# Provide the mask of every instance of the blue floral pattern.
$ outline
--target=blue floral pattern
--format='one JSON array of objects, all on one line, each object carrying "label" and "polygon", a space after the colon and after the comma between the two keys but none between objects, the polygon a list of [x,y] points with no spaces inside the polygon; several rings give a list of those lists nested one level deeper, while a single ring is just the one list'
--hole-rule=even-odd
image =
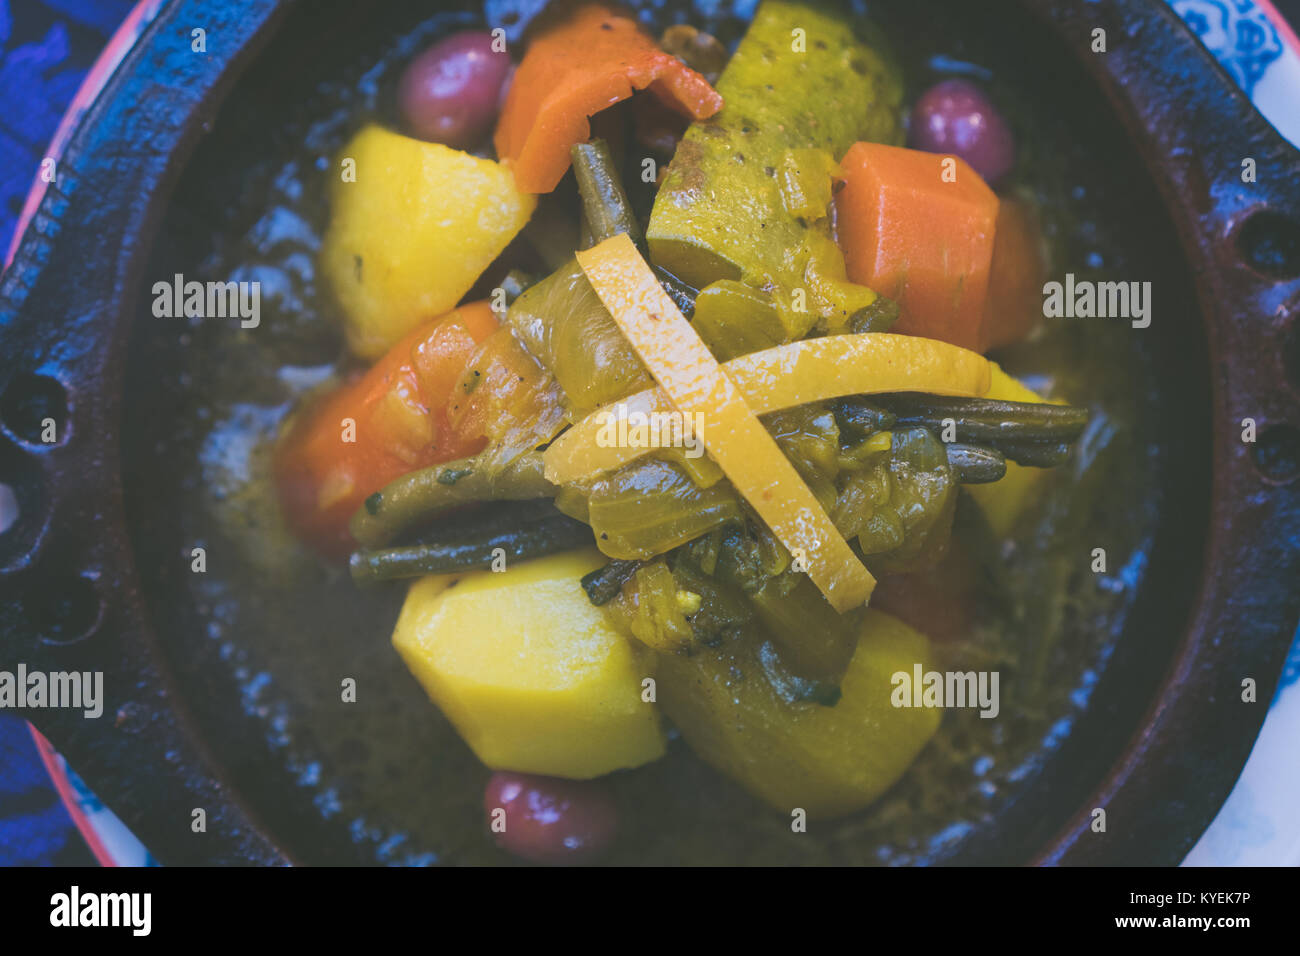
[{"label": "blue floral pattern", "polygon": [[1277,30],[1253,0],[1172,0],[1171,6],[1197,35],[1205,46],[1228,71],[1247,94],[1251,94],[1256,84],[1271,63],[1282,55],[1283,47]]}]

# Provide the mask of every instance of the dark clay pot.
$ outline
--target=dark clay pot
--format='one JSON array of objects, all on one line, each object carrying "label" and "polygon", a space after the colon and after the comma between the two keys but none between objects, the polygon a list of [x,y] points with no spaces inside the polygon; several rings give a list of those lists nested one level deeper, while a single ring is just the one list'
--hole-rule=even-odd
[{"label": "dark clay pot", "polygon": [[[1182,327],[1162,332],[1171,392],[1165,414],[1173,468],[1150,572],[1117,654],[1124,665],[1094,695],[1095,719],[1080,726],[1067,746],[1070,769],[1007,810],[970,844],[962,858],[977,862],[1176,863],[1214,817],[1244,764],[1272,696],[1300,611],[1300,327],[1300,155],[1274,132],[1169,9],[1157,0],[1020,0],[1001,12],[1009,28],[1072,53],[1129,140],[1104,146],[1133,152],[1157,189],[1183,275],[1195,277]],[[102,720],[54,710],[28,714],[93,788],[165,863],[279,863],[318,855],[278,825],[263,825],[248,808],[268,799],[226,784],[236,776],[198,725],[160,647],[125,516],[122,478],[145,463],[125,461],[119,440],[130,324],[146,310],[141,274],[172,188],[228,93],[252,64],[285,42],[280,27],[303,9],[288,0],[178,0],[165,8],[120,65],[72,137],[51,187],[0,285],[0,419],[0,478],[17,490],[23,517],[0,541],[0,664],[48,670],[103,670],[108,697]],[[316,29],[347,16],[347,4],[313,4]],[[1125,824],[1102,835],[1088,830],[1096,806]],[[192,807],[206,808],[208,833],[196,840],[184,824]],[[58,419],[60,441],[44,445],[33,429],[47,415]],[[190,25],[203,24],[210,39],[206,57],[191,53]],[[1109,53],[1090,52],[1092,29],[1107,30]],[[1258,683],[1258,704],[1240,702],[1245,677]],[[1256,183],[1241,183],[1242,158],[1255,159]],[[1257,421],[1258,442],[1240,440],[1245,417]]]}]

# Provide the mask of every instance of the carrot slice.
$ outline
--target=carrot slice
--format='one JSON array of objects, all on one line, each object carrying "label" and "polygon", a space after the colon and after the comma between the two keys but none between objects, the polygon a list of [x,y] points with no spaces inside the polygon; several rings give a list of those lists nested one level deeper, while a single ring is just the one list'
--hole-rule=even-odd
[{"label": "carrot slice", "polygon": [[963,159],[881,144],[860,142],[851,147],[841,164],[845,185],[837,197],[837,222],[849,278],[897,301],[901,310],[896,332],[929,337],[980,351],[986,346],[985,311],[999,202],[995,194]]},{"label": "carrot slice", "polygon": [[542,193],[553,191],[569,166],[571,146],[590,138],[589,117],[647,88],[669,107],[693,119],[705,119],[721,109],[722,99],[703,77],[660,49],[634,20],[598,3],[584,6],[551,25],[532,41],[514,75],[493,140],[499,157],[513,164],[516,185],[525,192]]},{"label": "carrot slice", "polygon": [[[980,397],[990,389],[992,363],[976,353],[930,339],[887,333],[865,333],[804,340],[741,356],[720,366],[755,414],[851,395],[912,391],[964,397]],[[633,395],[614,406],[597,410],[560,435],[545,452],[546,478],[558,484],[580,481],[620,467],[655,450],[651,447],[626,447],[601,441],[601,433],[621,416],[633,421],[673,410],[672,403],[662,390],[653,387]]]},{"label": "carrot slice", "polygon": [[802,566],[834,609],[843,612],[867,602],[876,582],[842,536],[691,325],[673,303],[625,233],[578,253],[578,262],[600,298],[651,373],[719,467]]}]

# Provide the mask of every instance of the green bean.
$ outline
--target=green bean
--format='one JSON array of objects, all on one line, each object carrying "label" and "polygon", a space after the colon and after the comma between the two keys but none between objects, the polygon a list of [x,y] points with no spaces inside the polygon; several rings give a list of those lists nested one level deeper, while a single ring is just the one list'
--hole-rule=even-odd
[{"label": "green bean", "polygon": [[618,595],[623,585],[644,562],[637,560],[625,560],[615,559],[602,567],[594,570],[582,577],[580,582],[591,603],[596,606],[604,605]]},{"label": "green bean", "polygon": [[496,561],[521,561],[592,544],[591,529],[581,522],[558,514],[508,530],[490,530],[476,535],[448,535],[441,539],[397,548],[357,551],[350,559],[350,575],[357,584],[366,584],[424,575],[491,568]]},{"label": "green bean", "polygon": [[1023,466],[1043,468],[1053,468],[1063,463],[1068,459],[1070,447],[1068,443],[1001,441],[992,443],[1004,457]]},{"label": "green bean", "polygon": [[1004,477],[1006,470],[1006,461],[1004,455],[992,448],[962,443],[948,443],[946,447],[948,462],[958,482],[965,484],[980,484],[994,482]]},{"label": "green bean", "polygon": [[835,407],[836,418],[841,427],[862,437],[892,428],[898,418],[894,413],[879,406],[860,399],[852,399],[839,402]]},{"label": "green bean", "polygon": [[896,301],[880,295],[871,305],[855,313],[850,319],[850,328],[853,333],[882,332],[889,331],[897,322],[900,310]]},{"label": "green bean", "polygon": [[[640,248],[642,244],[641,228],[629,202],[608,144],[598,138],[586,143],[575,144],[571,149],[572,162],[583,205],[582,223],[580,227],[580,246],[585,249],[615,235],[626,233]],[[652,267],[664,289],[687,318],[693,314],[697,290],[662,268]]]},{"label": "green bean", "polygon": [[571,149],[572,164],[583,205],[584,214],[594,242],[598,243],[619,234],[626,233],[638,246],[641,241],[640,227],[632,211],[618,174],[617,167],[607,144],[598,138],[585,143],[575,144]]},{"label": "green bean", "polygon": [[499,471],[480,468],[476,458],[454,461],[411,472],[398,478],[368,498],[350,519],[350,530],[356,541],[364,547],[373,548],[390,543],[403,533],[455,506],[486,500],[526,500],[553,496],[559,490],[545,478],[541,453],[523,454]]},{"label": "green bean", "polygon": [[1089,410],[1075,406],[950,397],[917,393],[872,396],[871,404],[895,413],[899,424],[923,426],[938,431],[950,420],[955,427],[955,440],[980,443],[1001,440],[1018,442],[1037,441],[1068,444],[1078,438],[1088,421]]}]

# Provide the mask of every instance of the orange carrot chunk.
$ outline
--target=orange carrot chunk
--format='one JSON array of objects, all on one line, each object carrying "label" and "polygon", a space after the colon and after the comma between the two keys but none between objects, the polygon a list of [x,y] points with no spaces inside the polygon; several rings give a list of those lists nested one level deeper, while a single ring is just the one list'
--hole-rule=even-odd
[{"label": "orange carrot chunk", "polygon": [[994,349],[1015,343],[1026,337],[1043,314],[1043,288],[1047,268],[1041,228],[1033,210],[1021,201],[1003,198],[999,205],[984,322],[984,348]]},{"label": "orange carrot chunk", "polygon": [[412,331],[365,373],[294,416],[276,446],[273,467],[280,499],[291,527],[298,536],[328,556],[341,558],[356,545],[348,530],[348,520],[365,498],[406,472],[477,453],[486,440],[452,428],[448,420],[448,401],[465,367],[481,343],[499,326],[488,304],[481,302],[461,307]]},{"label": "orange carrot chunk", "polygon": [[704,78],[671,55],[663,52],[634,20],[599,4],[590,4],[550,23],[531,43],[515,73],[496,129],[495,146],[500,159],[512,162],[517,186],[525,192],[542,193],[553,191],[569,166],[571,146],[590,138],[589,117],[647,88],[672,109],[692,119],[705,119],[721,109],[722,99]]},{"label": "orange carrot chunk", "polygon": [[846,184],[836,198],[838,230],[850,279],[897,301],[901,310],[896,332],[934,338],[977,351],[986,349],[985,313],[999,202],[994,193],[962,158],[861,141],[850,148],[841,164]]}]

